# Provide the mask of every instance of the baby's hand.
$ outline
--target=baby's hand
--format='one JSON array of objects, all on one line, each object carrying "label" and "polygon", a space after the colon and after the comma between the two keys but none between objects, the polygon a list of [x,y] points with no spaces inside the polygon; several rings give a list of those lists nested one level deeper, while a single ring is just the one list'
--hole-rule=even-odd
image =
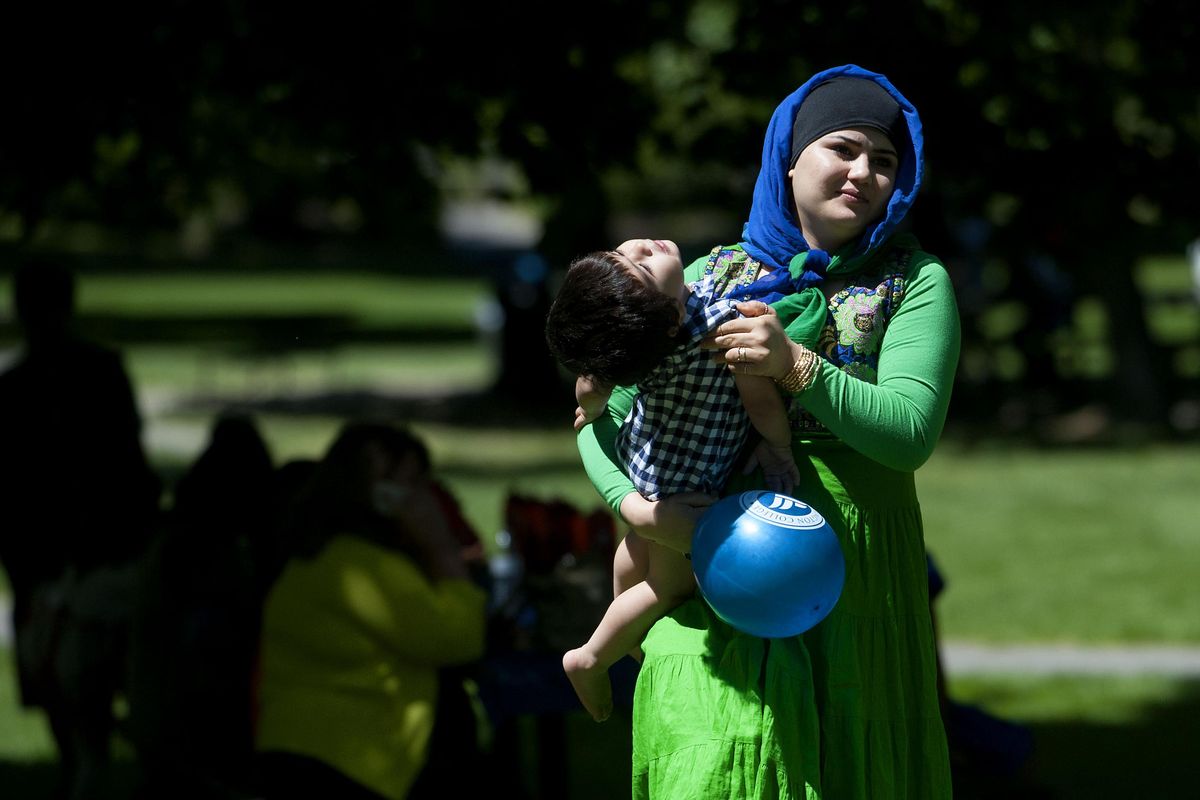
[{"label": "baby's hand", "polygon": [[788,496],[799,481],[800,477],[790,446],[774,446],[763,439],[755,448],[754,458],[762,468],[767,489]]},{"label": "baby's hand", "polygon": [[593,407],[589,409],[583,406],[577,407],[575,411],[574,430],[579,431],[586,425],[598,418],[605,408],[605,404],[601,404],[598,408]]},{"label": "baby's hand", "polygon": [[611,393],[611,389],[603,386],[587,378],[581,376],[576,379],[576,398],[579,405],[575,412],[574,428],[577,432],[586,425],[598,418],[604,411]]}]

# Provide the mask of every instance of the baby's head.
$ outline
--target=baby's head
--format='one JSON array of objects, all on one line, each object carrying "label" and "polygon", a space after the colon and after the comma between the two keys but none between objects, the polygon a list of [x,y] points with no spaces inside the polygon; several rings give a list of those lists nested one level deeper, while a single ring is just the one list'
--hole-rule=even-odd
[{"label": "baby's head", "polygon": [[689,292],[683,280],[678,248],[671,242],[648,240],[627,241],[613,251],[588,254],[572,263],[547,317],[546,338],[550,351],[566,370],[609,385],[634,385],[644,378],[680,344],[680,328],[685,300]]}]

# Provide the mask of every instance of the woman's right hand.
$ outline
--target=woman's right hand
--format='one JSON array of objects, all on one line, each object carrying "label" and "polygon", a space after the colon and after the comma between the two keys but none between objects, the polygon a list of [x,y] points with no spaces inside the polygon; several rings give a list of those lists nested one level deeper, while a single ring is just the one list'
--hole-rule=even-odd
[{"label": "woman's right hand", "polygon": [[435,494],[427,483],[419,481],[406,485],[384,479],[373,484],[372,498],[377,512],[397,523],[398,532],[417,552],[430,578],[466,578],[467,570],[461,556],[460,546],[453,536],[444,511]]},{"label": "woman's right hand", "polygon": [[673,495],[658,501],[647,500],[636,492],[631,492],[621,501],[620,510],[621,517],[642,537],[684,554],[690,553],[692,538],[696,524],[707,508],[717,501],[718,497],[697,493],[684,493]]},{"label": "woman's right hand", "polygon": [[725,364],[738,374],[755,375],[776,379],[786,376],[804,349],[789,339],[774,308],[759,301],[749,301],[736,304],[741,316],[723,323],[707,338],[701,341],[701,348],[718,351],[713,354],[714,362]]}]

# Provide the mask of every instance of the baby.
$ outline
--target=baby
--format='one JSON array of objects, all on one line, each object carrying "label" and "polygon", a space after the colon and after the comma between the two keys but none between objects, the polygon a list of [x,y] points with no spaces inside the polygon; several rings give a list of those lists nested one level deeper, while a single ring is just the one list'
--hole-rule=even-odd
[{"label": "baby", "polygon": [[[799,476],[791,451],[791,435],[782,398],[770,378],[732,373],[725,365],[716,363],[698,344],[720,324],[739,315],[732,300],[717,296],[713,278],[686,285],[678,247],[670,241],[630,240],[611,251],[584,256],[572,264],[547,316],[546,340],[557,361],[577,376],[576,430],[602,414],[613,386],[637,386],[640,394],[617,436],[618,456],[640,495],[651,501],[686,492],[719,495],[745,444],[751,424],[763,438],[753,453],[769,489],[789,494]],[[613,707],[607,669],[638,646],[654,621],[692,595],[695,585],[689,560],[679,553],[628,532],[617,548],[613,577],[619,593],[587,643],[563,656],[564,669],[587,711],[599,722],[607,718]]]}]

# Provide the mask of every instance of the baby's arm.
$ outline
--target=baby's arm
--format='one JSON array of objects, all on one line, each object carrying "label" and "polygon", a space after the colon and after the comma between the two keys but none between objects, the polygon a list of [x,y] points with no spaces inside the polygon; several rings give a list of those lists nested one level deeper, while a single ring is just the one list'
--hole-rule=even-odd
[{"label": "baby's arm", "polygon": [[768,489],[788,495],[800,478],[791,449],[791,432],[783,401],[773,381],[763,376],[735,374],[735,381],[743,404],[752,424],[764,439],[755,450],[755,458],[763,470]]},{"label": "baby's arm", "polygon": [[598,418],[605,409],[612,392],[612,386],[605,386],[590,378],[581,376],[577,377],[575,390],[578,406],[575,413],[574,429],[578,431],[587,424]]}]

